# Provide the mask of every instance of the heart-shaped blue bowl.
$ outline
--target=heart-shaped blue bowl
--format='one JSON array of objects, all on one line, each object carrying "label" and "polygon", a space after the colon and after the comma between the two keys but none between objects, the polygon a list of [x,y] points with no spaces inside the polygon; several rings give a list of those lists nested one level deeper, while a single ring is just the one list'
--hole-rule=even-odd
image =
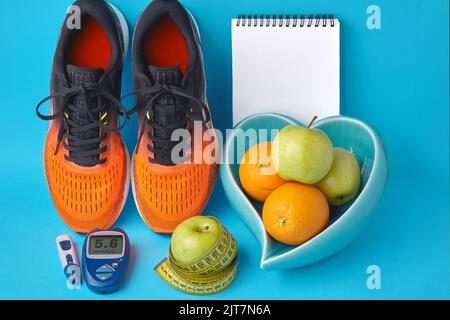
[{"label": "heart-shaped blue bowl", "polygon": [[[224,153],[224,161],[220,168],[221,180],[226,194],[231,204],[261,245],[262,249],[262,254],[260,266],[264,269],[274,269],[293,268],[307,265],[325,258],[345,247],[361,234],[369,222],[372,215],[372,210],[381,196],[387,179],[387,157],[382,139],[370,126],[358,120],[341,116],[330,117],[315,122],[312,127],[321,129],[328,135],[332,142],[334,147],[341,147],[352,152],[356,157],[361,167],[361,187],[358,197],[351,202],[336,208],[331,208],[329,224],[321,233],[300,246],[291,246],[283,244],[275,240],[266,232],[261,219],[262,204],[248,197],[241,187],[238,173],[239,163],[246,150],[254,144],[265,141],[272,141],[271,130],[280,129],[287,125],[304,125],[293,119],[276,113],[264,113],[251,116],[238,123],[226,142]],[[238,147],[237,139],[242,139],[243,133],[248,129],[266,129],[267,134],[251,134],[245,135],[245,147]]]}]

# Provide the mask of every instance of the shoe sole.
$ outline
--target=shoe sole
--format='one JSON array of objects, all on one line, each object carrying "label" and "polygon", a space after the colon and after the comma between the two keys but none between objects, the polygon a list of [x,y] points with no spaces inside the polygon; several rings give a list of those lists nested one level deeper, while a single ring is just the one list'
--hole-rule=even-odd
[{"label": "shoe sole", "polygon": [[[111,4],[112,3],[107,2],[114,12],[118,18],[121,29],[123,35],[124,47],[123,62],[125,62],[127,56],[129,45],[129,30],[128,25],[124,16],[118,8]],[[121,139],[125,149],[127,165],[127,172],[125,189],[123,194],[123,198],[120,209],[119,213],[110,226],[112,226],[119,217],[125,205],[128,196],[130,183],[131,169],[130,157],[129,153],[128,148],[124,142],[122,136]]]}]

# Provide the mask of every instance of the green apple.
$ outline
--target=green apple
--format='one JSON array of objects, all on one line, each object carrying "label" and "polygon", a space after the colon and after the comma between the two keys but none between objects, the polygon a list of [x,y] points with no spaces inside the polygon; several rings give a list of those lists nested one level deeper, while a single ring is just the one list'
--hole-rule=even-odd
[{"label": "green apple", "polygon": [[334,160],[330,171],[325,178],[315,185],[325,194],[325,195],[332,206],[339,206],[353,199],[357,194],[359,190],[361,178],[359,165],[354,155],[348,151],[342,148],[334,148]]},{"label": "green apple", "polygon": [[220,223],[214,218],[207,216],[196,216],[188,219],[178,225],[172,235],[170,247],[172,255],[176,262],[184,264],[193,263],[202,257],[215,245],[219,238],[220,234]]},{"label": "green apple", "polygon": [[307,128],[291,125],[281,129],[276,136],[272,145],[272,159],[275,169],[281,177],[286,180],[294,180],[301,183],[312,184],[316,183],[325,177],[332,165],[333,161],[333,147],[331,142],[327,135],[319,129]]}]

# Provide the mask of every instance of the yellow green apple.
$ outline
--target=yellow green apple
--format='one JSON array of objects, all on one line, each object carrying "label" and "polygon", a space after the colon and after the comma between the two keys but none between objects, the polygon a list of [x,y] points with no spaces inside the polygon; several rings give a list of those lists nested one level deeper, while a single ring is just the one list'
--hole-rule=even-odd
[{"label": "yellow green apple", "polygon": [[281,129],[276,136],[272,144],[272,160],[275,169],[281,177],[286,180],[292,180],[307,184],[315,184],[326,176],[332,166],[333,160],[333,147],[331,142],[327,135],[320,129],[299,127],[299,126],[290,125]]},{"label": "yellow green apple", "polygon": [[220,223],[214,218],[207,216],[196,216],[188,219],[178,225],[174,231],[171,240],[170,248],[172,255],[176,262],[184,264],[192,263],[198,260],[202,257],[215,245],[219,238],[220,234]]},{"label": "yellow green apple", "polygon": [[325,194],[325,195],[332,206],[339,206],[353,199],[358,193],[361,179],[360,174],[360,168],[358,162],[353,154],[342,148],[334,148],[334,160],[330,171],[325,178],[315,185]]}]

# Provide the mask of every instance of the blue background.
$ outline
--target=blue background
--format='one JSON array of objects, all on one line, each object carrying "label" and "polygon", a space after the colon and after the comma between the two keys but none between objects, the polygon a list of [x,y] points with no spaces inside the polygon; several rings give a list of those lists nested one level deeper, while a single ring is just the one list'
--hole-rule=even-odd
[{"label": "blue background", "polygon": [[[289,299],[342,298],[450,298],[449,191],[449,0],[434,1],[410,0],[277,1],[259,0],[183,0],[185,5],[197,19],[201,31],[208,85],[208,96],[216,126],[222,129],[231,127],[231,48],[230,19],[241,13],[333,13],[341,20],[341,114],[366,120],[383,135],[389,152],[390,174],[384,195],[376,209],[376,218],[360,239],[342,251],[323,261],[300,269],[280,271],[263,271],[259,269],[260,251],[257,242],[232,210],[218,182],[205,213],[217,216],[235,236],[239,244],[240,266],[237,279],[227,290],[210,298],[285,298]],[[197,298],[177,292],[161,281],[152,269],[167,253],[170,237],[155,234],[147,228],[141,220],[131,196],[116,224],[127,231],[135,250],[135,258],[128,281],[121,291],[107,297],[96,296],[83,285],[81,290],[67,290],[55,245],[55,236],[64,233],[70,233],[81,251],[83,236],[75,234],[63,224],[55,211],[45,183],[41,157],[47,124],[36,117],[34,111],[35,103],[48,94],[51,63],[62,20],[70,0],[23,1],[1,0],[0,5],[0,100],[2,104],[0,174],[0,298],[54,298],[58,299],[151,298],[161,299]],[[131,29],[148,2],[144,0],[111,0],[124,13]],[[380,5],[382,13],[382,30],[366,29],[366,8],[371,4]],[[382,290],[368,290],[366,286],[366,267],[372,264],[381,266]],[[122,131],[128,147],[132,151],[136,141],[137,123],[135,117]],[[123,92],[132,91],[129,56],[123,74]]]}]

